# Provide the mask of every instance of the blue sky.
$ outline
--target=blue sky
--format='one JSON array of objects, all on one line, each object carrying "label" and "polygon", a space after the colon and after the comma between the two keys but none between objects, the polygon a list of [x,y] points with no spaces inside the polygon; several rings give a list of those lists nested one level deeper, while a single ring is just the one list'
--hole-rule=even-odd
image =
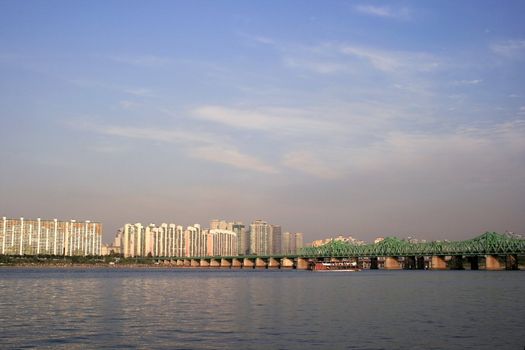
[{"label": "blue sky", "polygon": [[388,1],[0,1],[0,214],[11,217],[47,217],[90,219],[103,222],[107,241],[124,222],[203,224],[214,218],[249,221],[260,218],[282,225],[284,230],[304,232],[307,240],[347,233],[366,240],[385,235],[412,236],[429,239],[460,239],[472,237],[487,230],[525,232],[525,27],[521,17],[525,10],[523,1]]}]

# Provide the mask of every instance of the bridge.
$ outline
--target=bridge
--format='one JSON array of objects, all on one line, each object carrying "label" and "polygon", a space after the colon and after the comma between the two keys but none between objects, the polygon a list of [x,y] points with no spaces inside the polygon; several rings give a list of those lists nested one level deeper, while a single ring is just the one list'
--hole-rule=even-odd
[{"label": "bridge", "polygon": [[318,247],[305,247],[297,254],[230,256],[178,257],[152,257],[158,263],[169,264],[181,267],[236,268],[250,269],[257,268],[308,269],[316,262],[326,261],[337,262],[356,262],[360,267],[373,269],[382,268],[391,270],[396,269],[458,269],[515,270],[519,269],[519,259],[525,258],[525,239],[518,238],[493,232],[487,232],[477,237],[469,240],[452,242],[448,241],[437,241],[425,243],[413,243],[394,237],[389,237],[376,244],[356,245],[340,241],[334,241]]}]

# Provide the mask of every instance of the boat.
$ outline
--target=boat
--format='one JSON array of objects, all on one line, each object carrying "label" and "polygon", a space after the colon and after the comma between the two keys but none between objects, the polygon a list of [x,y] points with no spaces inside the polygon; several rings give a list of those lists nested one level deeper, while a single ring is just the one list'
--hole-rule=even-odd
[{"label": "boat", "polygon": [[333,261],[329,262],[316,262],[311,265],[310,268],[313,271],[331,271],[336,272],[334,271],[349,272],[357,272],[362,270],[357,267],[357,264],[354,260],[353,262],[347,261]]}]

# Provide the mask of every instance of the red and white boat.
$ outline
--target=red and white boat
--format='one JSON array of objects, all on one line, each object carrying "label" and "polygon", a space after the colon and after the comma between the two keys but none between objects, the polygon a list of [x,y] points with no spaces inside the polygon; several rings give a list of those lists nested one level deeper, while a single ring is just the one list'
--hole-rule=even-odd
[{"label": "red and white boat", "polygon": [[316,262],[311,265],[310,269],[313,271],[338,271],[355,272],[362,271],[357,266],[357,262],[353,261],[332,261],[330,262]]}]

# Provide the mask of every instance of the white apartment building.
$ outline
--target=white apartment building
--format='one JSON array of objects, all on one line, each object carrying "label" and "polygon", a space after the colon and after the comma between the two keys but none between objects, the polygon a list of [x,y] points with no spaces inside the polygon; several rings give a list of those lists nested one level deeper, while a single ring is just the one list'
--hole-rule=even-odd
[{"label": "white apartment building", "polygon": [[50,220],[43,220],[39,218],[35,220],[28,220],[23,218],[17,219],[9,219],[3,216],[0,225],[0,254],[7,255],[64,255],[68,256],[81,255],[101,255],[101,247],[102,227],[100,223],[88,221],[83,222],[74,220],[66,221],[60,221],[56,219]]},{"label": "white apartment building", "polygon": [[117,234],[115,245],[121,247],[121,251],[124,257],[148,257],[146,256],[161,257],[176,256],[181,257],[185,256],[187,235],[182,226],[173,224],[162,223],[158,228],[154,223],[144,227],[140,222],[135,224],[126,224],[121,233]]},{"label": "white apartment building", "polygon": [[124,257],[190,257],[213,256],[233,256],[238,254],[238,241],[236,233],[230,230],[222,229],[202,230],[199,224],[188,226],[185,230],[181,225],[163,223],[159,226],[152,224],[144,226],[140,223],[134,224],[126,224],[122,230],[118,232],[115,241],[115,246],[119,246]]},{"label": "white apartment building", "polygon": [[238,238],[236,233],[230,230],[218,229],[212,229],[206,232],[207,242],[207,256],[238,256]]},{"label": "white apartment building", "polygon": [[270,236],[270,225],[266,222],[262,220],[255,220],[250,226],[250,254],[261,255],[269,255],[271,247]]}]

